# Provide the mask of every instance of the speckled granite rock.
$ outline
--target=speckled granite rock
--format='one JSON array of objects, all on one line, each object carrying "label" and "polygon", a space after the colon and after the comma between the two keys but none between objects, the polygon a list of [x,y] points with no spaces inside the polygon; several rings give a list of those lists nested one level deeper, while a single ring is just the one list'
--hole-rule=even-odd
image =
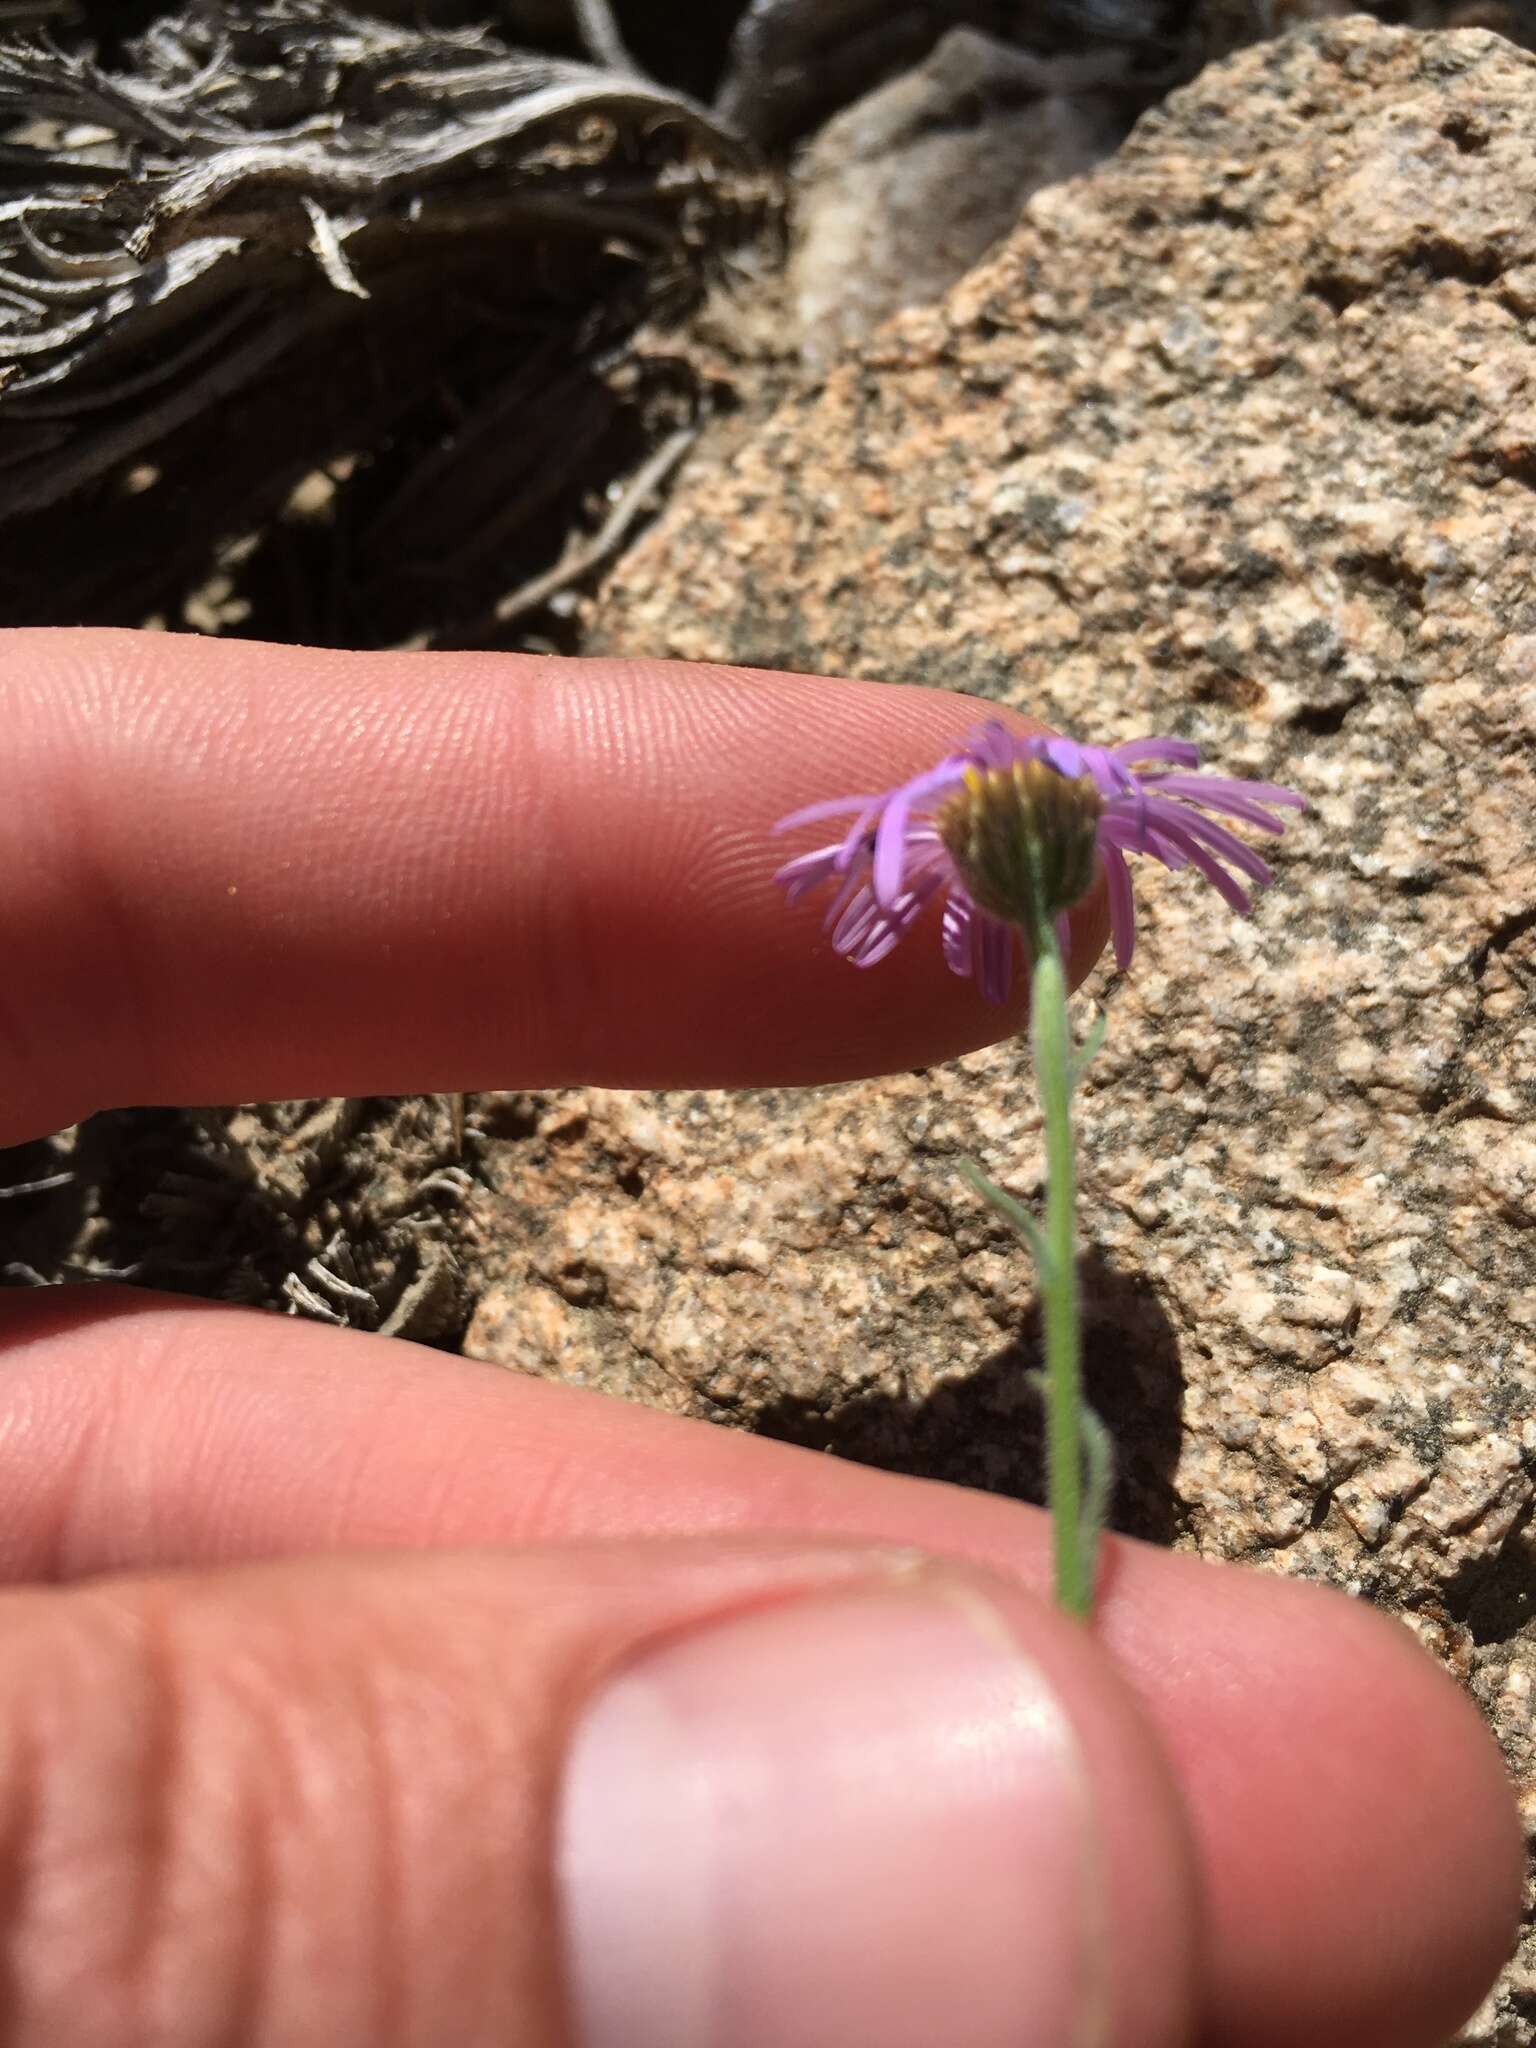
[{"label": "speckled granite rock", "polygon": [[[1144,889],[1144,948],[1124,985],[1108,985],[1111,1031],[1083,1104],[1091,1380],[1122,1447],[1121,1526],[1340,1583],[1398,1610],[1471,1685],[1505,1738],[1536,1826],[1536,1548],[1530,1524],[1536,1452],[1536,83],[1536,61],[1481,31],[1427,38],[1350,20],[1251,51],[1201,76],[1091,178],[1038,195],[1019,233],[940,308],[902,315],[777,414],[727,469],[707,456],[599,600],[591,639],[601,648],[948,683],[1109,740],[1156,728],[1195,737],[1221,766],[1301,783],[1316,809],[1281,849],[1279,884],[1252,925],[1230,921],[1198,882],[1154,875]],[[501,1105],[528,1138],[504,1158],[506,1274],[482,1299],[468,1347],[495,1358],[889,1463],[1016,1491],[1035,1483],[1039,1436],[1022,1380],[1035,1348],[1027,1266],[953,1174],[963,1152],[1026,1194],[1040,1179],[1039,1127],[1014,1049],[929,1074],[822,1093],[662,1098],[575,1096]],[[1468,2040],[1530,2041],[1536,1957],[1528,1953]]]}]

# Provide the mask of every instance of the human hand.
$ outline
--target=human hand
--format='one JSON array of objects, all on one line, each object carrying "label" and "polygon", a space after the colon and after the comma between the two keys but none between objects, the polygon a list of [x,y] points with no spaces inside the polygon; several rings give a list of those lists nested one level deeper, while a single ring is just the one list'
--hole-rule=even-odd
[{"label": "human hand", "polygon": [[[1402,1629],[1335,1594],[1111,1540],[1091,1633],[1050,1609],[1044,1518],[1013,1503],[875,1472],[377,1340],[139,1292],[68,1288],[0,1303],[0,1883],[13,2043],[519,2048],[987,2048],[1093,2040],[1101,2048],[1438,2048],[1492,1977],[1514,1925],[1521,1852],[1507,1783],[1476,1713]],[[825,788],[893,780],[974,714],[944,694],[766,676],[464,656],[341,656],[149,636],[35,633],[0,640],[7,738],[0,834],[9,1141],[109,1105],[506,1086],[822,1081],[946,1058],[1015,1024],[918,947],[861,976],[812,947],[771,890],[770,820]],[[1078,932],[1079,973],[1104,937],[1096,904]]]}]

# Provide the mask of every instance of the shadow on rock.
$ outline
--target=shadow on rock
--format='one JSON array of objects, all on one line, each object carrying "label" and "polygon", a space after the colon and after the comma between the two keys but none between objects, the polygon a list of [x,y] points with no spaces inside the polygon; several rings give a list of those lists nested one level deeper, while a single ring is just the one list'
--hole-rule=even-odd
[{"label": "shadow on rock", "polygon": [[[969,1373],[948,1378],[924,1395],[867,1393],[831,1406],[787,1396],[760,1412],[758,1433],[891,1471],[960,1484],[1030,1502],[1044,1498],[1043,1416],[1029,1376],[1041,1366],[1040,1307],[1031,1300],[1009,1342]],[[1091,1251],[1079,1265],[1084,1299],[1084,1357],[1088,1397],[1115,1441],[1117,1472],[1110,1524],[1123,1533],[1165,1544],[1179,1531],[1181,1513],[1172,1483],[1180,1446],[1183,1384],[1176,1335],[1153,1291]]]},{"label": "shadow on rock", "polygon": [[1448,1612],[1466,1625],[1475,1644],[1482,1646],[1510,1641],[1536,1626],[1536,1518],[1527,1506],[1494,1555],[1476,1558],[1446,1584],[1443,1596]]}]

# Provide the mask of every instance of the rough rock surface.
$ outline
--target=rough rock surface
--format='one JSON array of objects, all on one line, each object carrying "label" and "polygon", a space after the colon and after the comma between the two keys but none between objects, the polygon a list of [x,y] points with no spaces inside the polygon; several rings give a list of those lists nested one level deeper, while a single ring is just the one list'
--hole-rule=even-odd
[{"label": "rough rock surface", "polygon": [[935,300],[1017,222],[1025,198],[1042,187],[1088,170],[1112,150],[1131,122],[1123,66],[1114,56],[1044,62],[969,28],[947,34],[920,66],[866,94],[828,122],[798,162],[790,285],[807,361],[819,366],[894,310]]},{"label": "rough rock surface", "polygon": [[[1471,1686],[1504,1738],[1536,1827],[1536,1539],[1536,393],[1536,61],[1482,31],[1426,37],[1352,19],[1251,51],[1202,75],[1091,178],[1038,195],[1015,236],[940,307],[901,315],[775,416],[728,466],[705,455],[598,602],[594,646],[945,684],[1026,707],[1095,738],[1165,729],[1197,739],[1222,767],[1301,783],[1316,807],[1279,852],[1279,882],[1252,924],[1237,923],[1190,877],[1149,877],[1135,971],[1107,987],[1111,1032],[1084,1101],[1091,1381],[1122,1448],[1121,1526],[1343,1585],[1400,1612]],[[499,1108],[527,1140],[500,1153],[506,1272],[482,1297],[467,1348],[493,1358],[887,1463],[1017,1492],[1036,1483],[1039,1435],[1024,1382],[1036,1335],[1026,1262],[954,1176],[962,1153],[1025,1194],[1040,1182],[1039,1126],[1014,1048],[922,1075],[812,1094],[514,1099]],[[1507,2045],[1534,2038],[1536,1950],[1529,1949],[1466,2039]]]}]

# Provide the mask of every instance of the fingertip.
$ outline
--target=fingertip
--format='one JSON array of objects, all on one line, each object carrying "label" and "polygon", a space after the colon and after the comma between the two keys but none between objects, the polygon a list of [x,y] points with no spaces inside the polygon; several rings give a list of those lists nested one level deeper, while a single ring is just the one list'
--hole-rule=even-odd
[{"label": "fingertip", "polygon": [[[1135,1668],[1188,1795],[1205,1868],[1223,1873],[1209,1901],[1212,2039],[1224,2048],[1334,2048],[1441,2048],[1483,1998],[1509,1953],[1519,1919],[1524,1857],[1518,1812],[1499,1748],[1473,1702],[1400,1622],[1332,1588],[1174,1557],[1153,1560],[1133,1552],[1105,1622],[1112,1644]],[[1235,1696],[1241,1699],[1242,1742],[1231,1741]]]},{"label": "fingertip", "polygon": [[[1355,1952],[1360,1998],[1379,2014],[1374,2038],[1362,2028],[1359,2037],[1392,2048],[1447,2041],[1479,2005],[1511,1953],[1520,1923],[1526,1864],[1524,1833],[1509,1771],[1491,1730],[1470,1694],[1419,1643],[1405,1623],[1334,1592],[1337,1674],[1329,1689],[1337,1718],[1329,1730],[1333,1784],[1343,1811],[1354,1805],[1354,1879],[1363,1892]],[[1341,1845],[1339,1881],[1350,1877]]]}]

